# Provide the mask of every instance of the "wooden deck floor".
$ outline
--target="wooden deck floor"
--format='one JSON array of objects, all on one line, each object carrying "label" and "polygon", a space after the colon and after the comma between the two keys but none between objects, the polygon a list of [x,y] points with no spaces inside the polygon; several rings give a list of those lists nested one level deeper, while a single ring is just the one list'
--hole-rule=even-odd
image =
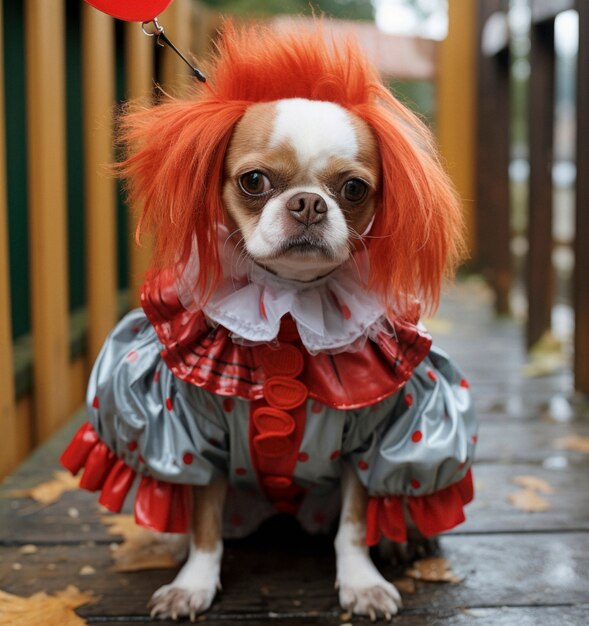
[{"label": "wooden deck floor", "polygon": [[[478,457],[475,469],[477,497],[467,510],[468,520],[462,527],[440,538],[441,553],[462,581],[458,583],[417,582],[412,593],[403,593],[405,608],[392,622],[409,626],[422,624],[559,625],[589,624],[589,453],[558,448],[556,440],[571,435],[589,436],[589,421],[581,408],[573,409],[573,420],[562,420],[557,407],[570,391],[570,374],[567,370],[540,378],[522,378],[522,329],[512,321],[493,319],[488,299],[480,287],[463,285],[454,289],[446,298],[432,330],[436,343],[451,353],[470,379],[481,422]],[[72,584],[101,596],[98,601],[77,610],[88,623],[110,625],[148,623],[146,603],[154,589],[172,578],[173,570],[159,570],[118,573],[112,571],[112,543],[119,540],[108,534],[93,495],[82,491],[66,491],[57,503],[44,507],[27,498],[7,497],[13,490],[33,486],[50,478],[60,452],[76,425],[72,423],[65,431],[30,457],[0,488],[0,589],[24,597],[41,590],[52,592]],[[333,588],[333,555],[330,538],[307,537],[286,520],[277,519],[248,540],[228,543],[222,576],[224,591],[202,623],[257,626],[272,623],[296,626],[318,624],[367,623],[364,619],[342,616]],[[534,476],[553,486],[553,493],[540,495],[550,504],[546,510],[533,513],[523,512],[508,502],[508,496],[520,489],[512,480],[518,476]],[[383,570],[393,580],[404,572],[383,564]]]}]

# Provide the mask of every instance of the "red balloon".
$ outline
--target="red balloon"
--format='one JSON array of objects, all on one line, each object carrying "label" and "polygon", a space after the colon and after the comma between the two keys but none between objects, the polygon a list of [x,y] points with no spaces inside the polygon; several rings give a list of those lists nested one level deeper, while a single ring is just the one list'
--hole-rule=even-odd
[{"label": "red balloon", "polygon": [[86,2],[101,11],[115,18],[126,21],[137,22],[147,22],[152,20],[160,14],[173,0],[86,0]]}]

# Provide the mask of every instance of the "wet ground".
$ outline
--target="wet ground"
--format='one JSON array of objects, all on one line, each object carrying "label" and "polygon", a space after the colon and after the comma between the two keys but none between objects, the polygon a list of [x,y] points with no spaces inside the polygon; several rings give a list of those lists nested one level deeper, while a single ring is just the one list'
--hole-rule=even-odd
[{"label": "wet ground", "polygon": [[[401,581],[405,608],[392,622],[409,626],[427,624],[503,625],[507,626],[589,624],[589,438],[589,419],[582,403],[571,403],[571,375],[566,366],[554,369],[544,362],[545,376],[524,377],[523,329],[513,320],[493,318],[488,292],[475,282],[451,289],[430,329],[437,344],[448,351],[464,371],[471,384],[481,422],[477,461],[475,465],[476,499],[467,509],[468,522],[440,539],[440,556],[451,571],[454,582],[427,582],[406,577],[404,567],[380,566],[389,578]],[[109,535],[92,493],[67,490],[55,504],[41,505],[26,497],[8,497],[8,493],[50,480],[60,452],[77,424],[73,422],[60,435],[36,452],[0,488],[0,589],[24,597],[41,590],[53,592],[72,584],[101,596],[97,602],[79,608],[77,613],[91,624],[138,624],[150,622],[146,605],[152,591],[173,577],[170,569],[130,572],[113,572],[113,551],[123,538]],[[365,623],[369,620],[348,616],[339,609],[333,588],[334,570],[331,538],[308,537],[286,519],[277,519],[248,540],[228,543],[222,577],[224,590],[202,623],[242,626]]]}]

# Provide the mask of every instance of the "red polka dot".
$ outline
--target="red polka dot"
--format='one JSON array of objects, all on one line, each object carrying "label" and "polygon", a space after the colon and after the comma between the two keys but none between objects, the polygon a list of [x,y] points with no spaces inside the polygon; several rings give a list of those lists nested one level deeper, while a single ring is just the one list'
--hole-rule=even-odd
[{"label": "red polka dot", "polygon": [[183,456],[183,462],[185,465],[189,465],[192,464],[194,456],[190,453],[185,453]]},{"label": "red polka dot", "polygon": [[92,407],[95,409],[98,409],[99,407],[99,400],[98,396],[95,396],[92,403]]},{"label": "red polka dot", "polygon": [[232,526],[237,527],[238,527],[242,526],[244,522],[243,518],[239,515],[233,515],[231,518],[231,522]]},{"label": "red polka dot", "polygon": [[460,386],[466,389],[468,389],[470,386],[469,382],[465,379],[464,378],[459,382]]},{"label": "red polka dot", "polygon": [[316,401],[315,400],[312,404],[311,409],[312,412],[317,414],[320,413],[321,413],[323,406],[322,408],[322,404]]},{"label": "red polka dot", "polygon": [[153,382],[155,383],[159,382],[161,376],[161,372],[159,371],[160,370],[156,371],[154,375]]},{"label": "red polka dot", "polygon": [[131,328],[131,331],[136,334],[139,333],[140,329],[140,327],[136,325]]},{"label": "red polka dot", "polygon": [[138,455],[138,461],[141,463],[145,463],[145,461],[142,455]]},{"label": "red polka dot", "polygon": [[414,401],[412,394],[406,394],[404,397],[404,402],[407,407],[411,407],[413,405]]},{"label": "red polka dot", "polygon": [[137,449],[138,445],[136,441],[130,441],[127,445],[128,450],[130,451],[134,451]]},{"label": "red polka dot", "polygon": [[341,312],[344,319],[349,320],[351,317],[351,312],[348,306],[344,305],[342,305],[341,308]]},{"label": "red polka dot", "polygon": [[362,460],[358,462],[358,468],[363,471],[367,470],[369,468],[369,464],[364,460]]},{"label": "red polka dot", "polygon": [[230,412],[233,410],[234,406],[234,400],[231,398],[225,398],[223,401],[223,408],[226,412]]},{"label": "red polka dot", "polygon": [[166,399],[166,407],[170,412],[173,408],[173,403],[171,398],[169,397],[167,398]]},{"label": "red polka dot", "polygon": [[336,450],[331,453],[330,458],[333,462],[334,461],[340,458],[341,454],[341,450]]},{"label": "red polka dot", "polygon": [[410,485],[415,489],[419,489],[421,485],[421,484],[418,480],[414,479],[412,479]]},{"label": "red polka dot", "polygon": [[477,435],[472,435],[471,439],[473,444],[476,444],[478,440],[478,439]]},{"label": "red polka dot", "polygon": [[127,358],[130,362],[135,362],[138,358],[139,355],[138,354],[136,351],[132,351],[128,353]]},{"label": "red polka dot", "polygon": [[208,441],[208,443],[216,447],[220,447],[220,443],[217,439],[213,438],[209,438]]},{"label": "red polka dot", "polygon": [[247,469],[242,467],[239,467],[235,469],[235,474],[239,476],[243,476],[247,474]]},{"label": "red polka dot", "polygon": [[430,379],[430,380],[435,381],[437,380],[437,376],[435,372],[433,370],[429,369],[428,368],[427,375]]},{"label": "red polka dot", "polygon": [[412,434],[411,438],[414,443],[417,443],[421,441],[423,437],[423,435],[421,431],[417,430]]},{"label": "red polka dot", "polygon": [[308,461],[309,459],[309,454],[305,452],[300,452],[298,456],[298,461],[302,463],[304,463]]}]

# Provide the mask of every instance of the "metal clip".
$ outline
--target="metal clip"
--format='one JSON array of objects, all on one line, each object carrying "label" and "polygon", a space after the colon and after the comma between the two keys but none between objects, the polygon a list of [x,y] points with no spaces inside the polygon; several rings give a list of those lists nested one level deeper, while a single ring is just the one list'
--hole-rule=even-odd
[{"label": "metal clip", "polygon": [[162,47],[166,45],[172,49],[188,66],[196,78],[201,82],[206,82],[206,78],[200,70],[191,64],[189,60],[181,53],[165,34],[163,26],[161,26],[156,17],[152,20],[141,24],[141,27],[144,34],[151,37],[156,37],[156,44]]}]

